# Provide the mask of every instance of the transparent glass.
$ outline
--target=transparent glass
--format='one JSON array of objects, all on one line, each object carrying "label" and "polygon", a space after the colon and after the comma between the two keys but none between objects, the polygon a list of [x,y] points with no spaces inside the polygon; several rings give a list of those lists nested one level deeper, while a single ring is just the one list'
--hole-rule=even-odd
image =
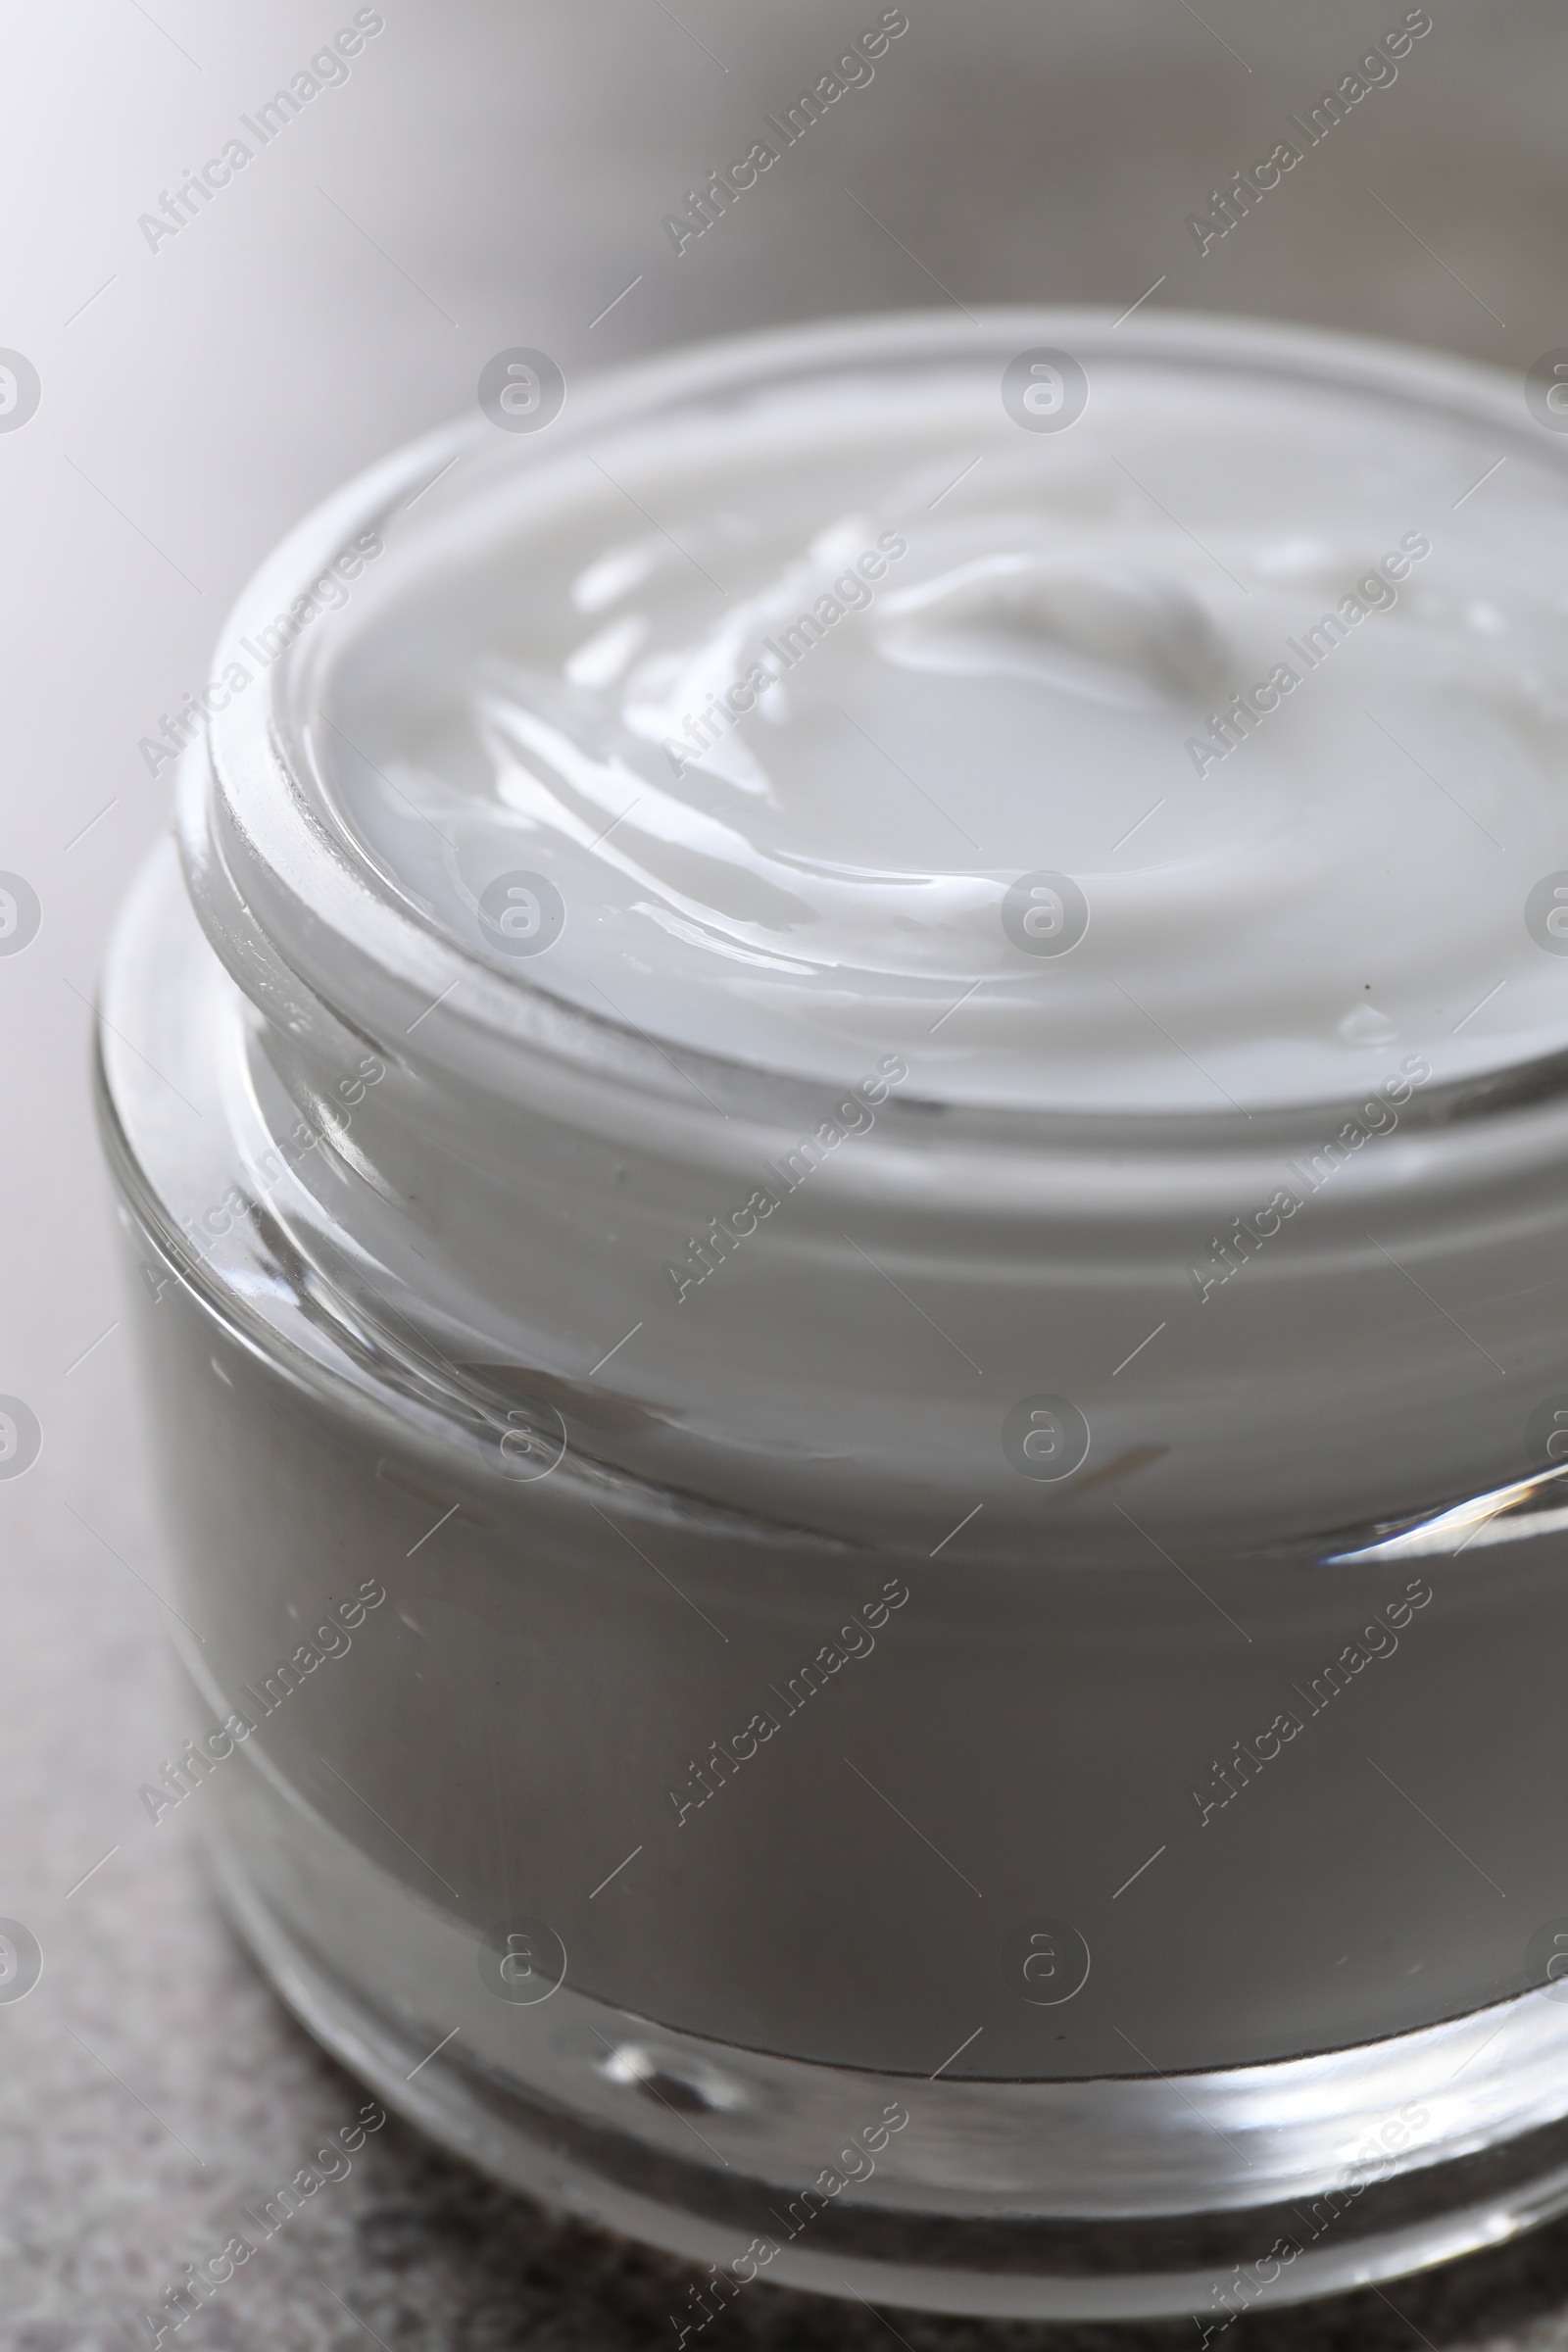
[{"label": "transparent glass", "polygon": [[[180,1609],[193,1739],[146,1803],[199,1808],[233,1914],[287,2000],[386,2099],[519,2186],[711,2265],[710,2302],[760,2278],[936,2309],[1066,2318],[1227,2311],[1382,2277],[1484,2243],[1568,2204],[1568,2016],[1554,1982],[1568,1935],[1558,1829],[1568,1759],[1555,1664],[1567,1624],[1549,1408],[1568,1349],[1540,1267],[1568,1212],[1563,1068],[1540,1063],[1423,1095],[1398,1135],[1347,1170],[1288,1260],[1251,1269],[1225,1333],[1125,1380],[1107,1334],[1145,1330],[1185,1288],[1192,1240],[1346,1111],[1070,1118],[937,1104],[898,1086],[761,1245],[787,1272],[792,1310],[762,1312],[742,1253],[693,1313],[662,1278],[684,1238],[825,1115],[824,1091],[786,1073],[667,1050],[438,930],[335,829],[310,728],[345,675],[374,674],[380,580],[287,649],[185,757],[179,834],[136,883],[110,956],[100,1044],[104,1134],[121,1194]],[[586,445],[791,377],[1004,359],[1034,343],[1106,349],[1107,320],[1006,313],[813,329],[656,364],[584,396],[559,422]],[[224,646],[247,644],[356,532],[384,538],[388,576],[489,526],[520,469],[559,462],[480,423],[402,453],[301,526],[240,602]],[[1523,433],[1490,377],[1334,338],[1166,320],[1119,329],[1116,353],[1325,374]],[[1373,1214],[1388,1251],[1463,1283],[1501,1377],[1481,1386],[1471,1338],[1421,1316],[1364,1238]],[[1007,1436],[1018,1405],[1070,1396],[1094,1438],[1078,1476],[1037,1479]],[[889,1283],[938,1331],[888,1320]]]}]

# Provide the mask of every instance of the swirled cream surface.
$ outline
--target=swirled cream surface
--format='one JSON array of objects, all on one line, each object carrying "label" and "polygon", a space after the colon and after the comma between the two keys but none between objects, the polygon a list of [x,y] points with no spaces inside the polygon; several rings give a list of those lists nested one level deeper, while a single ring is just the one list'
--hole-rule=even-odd
[{"label": "swirled cream surface", "polygon": [[1093,365],[1086,410],[1062,430],[1014,420],[992,364],[956,364],[769,390],[552,449],[541,434],[515,492],[477,536],[471,518],[384,583],[396,609],[369,658],[339,664],[314,749],[343,825],[406,899],[518,979],[660,1040],[842,1083],[895,1050],[923,1090],[957,1101],[1108,1109],[1257,1107],[1343,1097],[1412,1054],[1441,1081],[1568,1045],[1568,969],[1532,891],[1568,864],[1568,505],[1559,473],[1466,418],[1343,386],[1132,354]]}]

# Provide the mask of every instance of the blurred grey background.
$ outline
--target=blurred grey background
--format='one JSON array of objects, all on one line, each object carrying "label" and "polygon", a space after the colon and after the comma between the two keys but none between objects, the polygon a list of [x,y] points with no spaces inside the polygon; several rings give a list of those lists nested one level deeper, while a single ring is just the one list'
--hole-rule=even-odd
[{"label": "blurred grey background", "polygon": [[[0,1487],[0,1915],[26,1923],[45,1952],[37,1989],[0,2011],[0,2343],[21,2352],[101,2352],[153,2339],[141,2314],[239,2226],[236,2209],[297,2167],[362,2096],[289,2023],[229,1939],[204,1889],[190,1805],[152,1828],[135,1791],[185,1736],[163,1669],[160,1543],[146,1487],[86,1083],[89,1003],[116,902],[168,811],[137,746],[199,684],[224,609],[249,570],[299,513],[374,456],[471,401],[482,363],[503,346],[541,346],[572,376],[669,342],[858,308],[1016,301],[1170,305],[1313,320],[1458,349],[1516,370],[1568,338],[1568,59],[1562,11],[1542,0],[1431,0],[1432,31],[1236,230],[1201,253],[1186,222],[1407,13],[1391,0],[906,0],[909,32],[725,218],[677,256],[661,221],[877,19],[882,1],[384,0],[384,29],[191,220],[153,246],[139,223],[356,15],[351,0],[12,2],[3,19],[0,347],[24,353],[42,380],[38,413],[0,439],[4,708],[0,752],[0,869],[24,874],[43,903],[41,933],[0,969],[0,1392],[24,1397],[45,1431],[38,1463]],[[550,2223],[391,2126],[172,2343],[474,2352],[670,2343],[679,2270]],[[1233,2344],[1568,2344],[1568,2228],[1421,2281],[1235,2327]],[[709,2344],[1191,2344],[1188,2324],[1142,2330],[976,2329],[757,2291],[708,2330]]]}]

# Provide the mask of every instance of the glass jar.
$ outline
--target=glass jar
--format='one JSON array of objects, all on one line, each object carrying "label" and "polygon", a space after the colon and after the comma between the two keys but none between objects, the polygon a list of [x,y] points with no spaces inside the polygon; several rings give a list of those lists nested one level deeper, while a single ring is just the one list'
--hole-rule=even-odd
[{"label": "glass jar", "polygon": [[[405,851],[377,714],[529,618],[517,578],[595,467],[650,523],[648,466],[672,448],[689,473],[811,417],[898,459],[910,386],[929,386],[954,450],[1060,470],[1062,412],[1188,385],[1220,407],[1289,398],[1409,434],[1425,455],[1366,493],[1446,559],[1439,515],[1402,507],[1450,457],[1456,492],[1502,451],[1504,522],[1464,524],[1506,592],[1519,515],[1564,499],[1559,446],[1509,387],[1481,369],[1333,336],[1191,319],[1012,312],[796,329],[648,364],[560,399],[532,354],[535,431],[481,415],[381,464],[296,529],[239,601],[180,755],[178,828],[135,884],[109,956],[99,1044],[104,1134],[122,1200],[197,1733],[143,1803],[198,1807],[230,1913],[290,2005],[386,2101],[518,2187],[710,2266],[678,2332],[758,2278],[938,2310],[1067,2319],[1235,2310],[1399,2274],[1568,2207],[1568,1897],[1555,1831],[1568,1755],[1557,1679],[1568,1363],[1553,1265],[1568,1225],[1568,1057],[1480,1023],[1435,1053],[1361,1025],[1343,1088],[1261,1081],[1199,1101],[1177,1059],[1138,1098],[1022,1101],[942,1032],[965,966],[906,973],[824,1059],[734,1008],[707,1042],[629,981],[615,934],[543,870],[409,806]],[[1079,880],[982,856],[959,877],[988,923],[996,1001],[1039,984]],[[947,497],[938,471],[865,502],[920,561]],[[1218,760],[1269,723],[1261,690],[1192,722]],[[1085,920],[1114,935],[1121,886],[1080,860]],[[667,793],[681,755],[650,739],[642,783]],[[1110,983],[1072,941],[1087,1022]],[[1266,502],[1262,459],[1241,452],[1236,498]],[[1431,585],[1414,614],[1439,631],[1460,589]],[[747,550],[715,500],[712,543]]]}]

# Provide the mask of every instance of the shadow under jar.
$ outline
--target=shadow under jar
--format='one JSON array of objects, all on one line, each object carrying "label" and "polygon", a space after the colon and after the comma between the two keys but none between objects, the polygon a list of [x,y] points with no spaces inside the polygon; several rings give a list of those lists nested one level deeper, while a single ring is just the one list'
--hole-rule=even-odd
[{"label": "shadow under jar", "polygon": [[677,2330],[759,2278],[937,2310],[1070,2318],[1232,2310],[1398,2275],[1568,2207],[1568,1866],[1563,1862],[1568,1038],[1565,453],[1514,386],[1467,365],[1337,337],[1175,318],[997,312],[800,329],[662,360],[557,399],[537,354],[516,400],[383,463],[298,528],[244,595],[216,657],[210,730],[183,751],[177,835],[136,882],[110,955],[100,1045],[104,1130],[123,1207],[196,1731],[149,1811],[195,1793],[230,1911],[289,2003],[389,2103],[530,2193],[711,2266]]}]

